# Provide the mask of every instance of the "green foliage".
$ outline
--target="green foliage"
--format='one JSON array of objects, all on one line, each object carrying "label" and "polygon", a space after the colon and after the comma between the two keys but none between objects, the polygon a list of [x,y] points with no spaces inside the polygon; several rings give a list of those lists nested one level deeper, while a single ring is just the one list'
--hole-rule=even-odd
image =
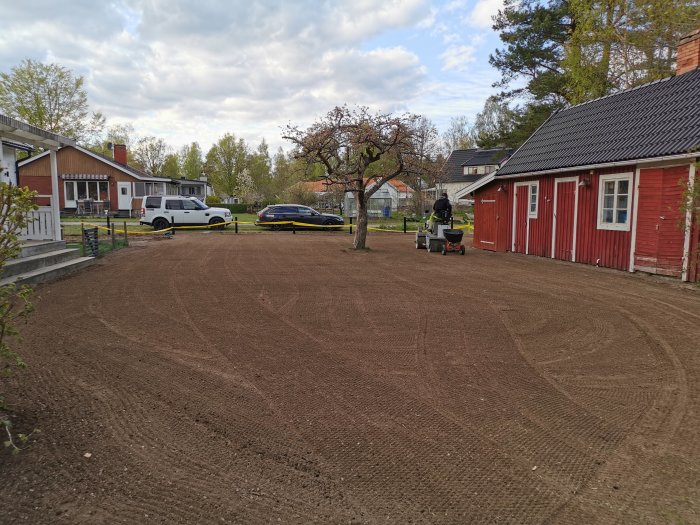
[{"label": "green foliage", "polygon": [[283,195],[283,200],[286,202],[310,206],[315,205],[318,199],[316,194],[305,187],[303,183],[298,183],[286,190]]},{"label": "green foliage", "polygon": [[188,146],[183,147],[180,152],[180,157],[182,168],[182,173],[187,179],[194,180],[198,179],[202,176],[204,168],[204,162],[201,148],[197,142],[193,142]]},{"label": "green foliage", "polygon": [[179,179],[181,171],[180,164],[180,159],[178,155],[174,153],[170,153],[165,156],[162,168],[161,173],[163,177],[167,177],[173,179]]},{"label": "green foliage", "polygon": [[[247,213],[248,205],[244,203],[234,204],[220,203],[215,206],[228,209],[235,214],[242,214]],[[207,203],[211,205],[211,203],[208,197]]]},{"label": "green foliage", "polygon": [[212,146],[206,156],[205,170],[216,193],[232,196],[241,195],[247,186],[248,147],[243,139],[237,139],[234,134],[227,133]]},{"label": "green foliage", "polygon": [[220,197],[215,195],[211,195],[206,197],[206,202],[207,204],[212,206],[221,204],[221,199]]},{"label": "green foliage", "polygon": [[[10,348],[9,342],[20,337],[16,324],[20,320],[26,320],[27,316],[32,312],[33,308],[29,300],[31,289],[26,286],[16,287],[13,283],[0,287],[0,368],[4,374],[10,374],[14,368],[23,368],[27,366],[20,356]],[[22,188],[2,183],[0,187],[0,269],[2,269],[7,261],[20,253],[21,245],[18,234],[27,224],[26,213],[37,208],[33,201],[36,193],[26,188]],[[14,442],[9,418],[5,412],[6,408],[4,399],[0,396],[0,423],[9,437],[4,446],[12,448],[14,452],[19,452],[20,447]],[[19,434],[20,445],[26,436]]]},{"label": "green foliage", "polygon": [[42,129],[74,138],[80,142],[88,143],[101,132],[105,124],[105,117],[99,113],[89,114],[87,98],[83,77],[75,77],[71,71],[56,64],[44,64],[26,58],[20,65],[12,69],[11,73],[0,73],[0,111],[8,116],[19,119]]}]

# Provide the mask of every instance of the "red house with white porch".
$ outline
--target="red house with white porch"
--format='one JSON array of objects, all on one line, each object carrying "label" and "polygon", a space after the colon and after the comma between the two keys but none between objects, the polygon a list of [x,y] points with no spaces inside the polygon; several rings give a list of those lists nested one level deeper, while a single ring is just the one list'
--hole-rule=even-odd
[{"label": "red house with white porch", "polygon": [[696,164],[700,157],[700,29],[683,38],[680,43],[675,76],[556,112],[517,150],[501,169],[466,188],[463,193],[472,194],[475,200],[474,247],[496,251],[508,251],[631,271],[641,271],[672,276],[691,281],[699,280],[698,257],[700,230],[697,210],[686,202],[685,190],[696,182]]}]

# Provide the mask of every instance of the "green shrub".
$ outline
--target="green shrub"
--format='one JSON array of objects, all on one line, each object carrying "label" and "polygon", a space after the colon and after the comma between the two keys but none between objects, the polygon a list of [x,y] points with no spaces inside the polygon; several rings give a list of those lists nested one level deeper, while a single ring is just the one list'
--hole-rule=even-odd
[{"label": "green shrub", "polygon": [[[234,204],[230,204],[222,203],[215,206],[228,209],[234,214],[240,214],[247,213],[248,205],[244,203]],[[207,204],[213,205],[208,199]]]},{"label": "green shrub", "polygon": [[212,196],[207,196],[206,201],[207,204],[213,206],[222,204],[221,203],[221,198],[215,195],[210,195]]}]

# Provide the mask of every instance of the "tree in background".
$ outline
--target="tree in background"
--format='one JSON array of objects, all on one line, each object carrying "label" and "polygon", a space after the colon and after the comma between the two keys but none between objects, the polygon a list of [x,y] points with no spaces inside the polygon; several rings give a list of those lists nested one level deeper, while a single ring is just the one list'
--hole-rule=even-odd
[{"label": "tree in background", "polygon": [[[335,108],[305,130],[290,124],[285,129],[283,137],[294,144],[296,157],[312,164],[320,163],[325,169],[324,178],[329,185],[339,185],[354,193],[357,206],[357,227],[354,240],[354,248],[362,249],[366,248],[368,201],[386,182],[401,175],[409,175],[422,168],[417,151],[415,139],[415,129],[418,116],[408,114],[396,116],[390,114],[372,113],[365,106],[352,109],[345,106]],[[367,178],[374,164],[383,161],[388,170],[376,175],[372,182]]]},{"label": "tree in background", "polygon": [[191,180],[196,180],[201,177],[204,169],[204,164],[202,150],[197,142],[193,142],[188,146],[183,146],[180,151],[180,159],[182,175]]},{"label": "tree in background", "polygon": [[105,126],[105,117],[99,111],[90,115],[83,77],[75,77],[71,71],[56,64],[44,64],[26,58],[20,65],[12,69],[11,73],[0,73],[0,109],[4,114],[45,130],[72,138],[81,143],[92,143]]},{"label": "tree in background", "polygon": [[615,0],[569,0],[569,11],[575,23],[566,46],[566,52],[562,64],[566,72],[569,89],[569,101],[574,104],[600,97],[616,91],[627,89],[672,75],[675,68],[675,53],[679,39],[700,24],[700,2],[696,0],[649,0],[643,1]]},{"label": "tree in background", "polygon": [[165,157],[161,171],[161,176],[173,179],[178,179],[181,177],[180,172],[181,174],[180,158],[178,154],[174,153],[168,153]]},{"label": "tree in background", "polygon": [[462,149],[469,149],[475,147],[475,142],[472,133],[472,129],[467,116],[451,117],[449,128],[442,134],[443,146],[443,153],[445,157],[448,157],[452,151]]},{"label": "tree in background", "polygon": [[171,150],[170,146],[162,139],[151,136],[141,138],[137,141],[133,153],[136,164],[144,171],[151,176],[158,177],[163,176],[163,168],[167,157]]},{"label": "tree in background", "polygon": [[125,144],[127,148],[127,164],[134,164],[134,159],[132,150],[134,133],[133,125],[129,124],[116,124],[108,127],[105,135],[96,139],[93,143],[87,146],[87,148],[106,157],[113,158],[113,144]]},{"label": "tree in background", "polygon": [[517,110],[511,109],[507,103],[502,101],[498,96],[491,96],[487,100],[482,111],[477,115],[473,129],[473,134],[477,145],[481,148],[514,147],[514,134],[519,115]]},{"label": "tree in background", "polygon": [[407,173],[400,178],[414,190],[414,196],[412,200],[413,212],[418,215],[422,215],[426,207],[424,196],[424,190],[434,187],[443,180],[445,174],[442,169],[445,159],[437,129],[433,122],[422,116],[416,119],[414,123],[414,144],[417,158],[416,162],[421,164],[420,168]]},{"label": "tree in background", "polygon": [[274,188],[272,176],[272,162],[270,158],[268,146],[264,138],[257,149],[248,155],[248,172],[251,178],[252,185],[251,186],[252,191],[242,197],[248,202],[255,203],[269,202],[274,199]]},{"label": "tree in background", "polygon": [[211,148],[207,154],[205,164],[205,170],[216,194],[224,194],[230,196],[240,196],[250,188],[250,177],[248,173],[248,147],[243,139],[236,139],[235,134],[227,133],[215,144]]}]

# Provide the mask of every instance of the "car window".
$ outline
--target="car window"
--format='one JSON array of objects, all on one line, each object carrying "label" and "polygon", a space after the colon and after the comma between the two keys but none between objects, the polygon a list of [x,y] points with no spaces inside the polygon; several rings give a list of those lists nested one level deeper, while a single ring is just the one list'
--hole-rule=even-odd
[{"label": "car window", "polygon": [[148,196],[150,197],[146,197],[145,201],[144,208],[150,208],[148,209],[156,208],[160,208],[162,198],[160,197],[156,197]]},{"label": "car window", "polygon": [[201,209],[197,204],[196,202],[189,200],[183,200],[182,203],[183,209],[188,210],[196,210]]},{"label": "car window", "polygon": [[279,206],[276,211],[276,213],[297,213],[296,207],[286,206]]},{"label": "car window", "polygon": [[310,216],[313,214],[311,209],[306,207],[299,207],[298,210],[298,214],[301,215],[306,216]]},{"label": "car window", "polygon": [[181,200],[176,200],[168,199],[167,201],[166,199],[166,204],[165,208],[169,210],[179,210],[183,209],[182,202]]}]

